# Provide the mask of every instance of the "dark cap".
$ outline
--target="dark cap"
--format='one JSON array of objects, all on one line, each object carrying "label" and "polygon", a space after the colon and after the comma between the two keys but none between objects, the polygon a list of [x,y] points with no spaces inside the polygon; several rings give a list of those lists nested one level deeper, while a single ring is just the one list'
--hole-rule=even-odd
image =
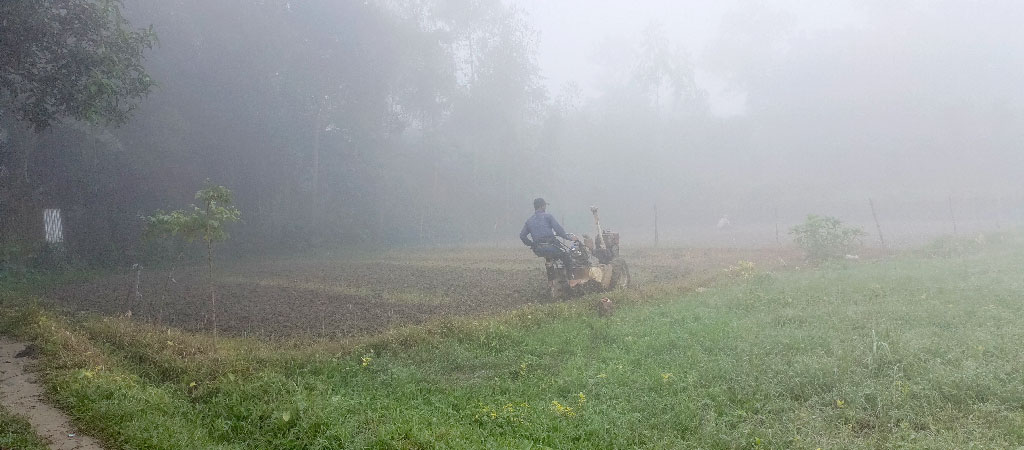
[{"label": "dark cap", "polygon": [[534,199],[533,203],[535,210],[539,209],[544,207],[549,204],[542,198],[538,198]]}]

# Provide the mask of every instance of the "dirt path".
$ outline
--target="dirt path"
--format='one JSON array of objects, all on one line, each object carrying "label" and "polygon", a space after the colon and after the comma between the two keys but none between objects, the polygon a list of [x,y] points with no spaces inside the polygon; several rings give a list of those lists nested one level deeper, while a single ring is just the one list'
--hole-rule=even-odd
[{"label": "dirt path", "polygon": [[28,370],[27,366],[34,359],[29,355],[25,355],[21,352],[30,353],[25,344],[12,341],[0,336],[0,403],[11,412],[27,419],[35,431],[48,442],[51,449],[68,450],[76,449],[85,450],[102,450],[102,446],[94,439],[77,433],[70,423],[69,417],[62,412],[43,402],[43,390],[34,373]]}]

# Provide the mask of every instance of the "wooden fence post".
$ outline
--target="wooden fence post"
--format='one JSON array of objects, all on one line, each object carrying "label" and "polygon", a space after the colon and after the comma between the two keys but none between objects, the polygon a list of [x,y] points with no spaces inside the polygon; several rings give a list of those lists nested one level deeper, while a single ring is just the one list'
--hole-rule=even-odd
[{"label": "wooden fence post", "polygon": [[655,203],[654,208],[654,247],[658,247],[659,242],[658,223],[658,215],[657,206]]},{"label": "wooden fence post", "polygon": [[957,235],[957,225],[953,207],[952,194],[948,198],[948,203],[950,216],[953,228],[954,235]]},{"label": "wooden fence post", "polygon": [[774,214],[775,228],[775,234],[777,245],[781,245],[780,232],[779,222],[778,209],[776,205],[773,210]]},{"label": "wooden fence post", "polygon": [[885,245],[883,234],[878,220],[878,219],[873,201],[870,197],[869,202],[873,218],[875,223],[881,245],[884,249]]}]

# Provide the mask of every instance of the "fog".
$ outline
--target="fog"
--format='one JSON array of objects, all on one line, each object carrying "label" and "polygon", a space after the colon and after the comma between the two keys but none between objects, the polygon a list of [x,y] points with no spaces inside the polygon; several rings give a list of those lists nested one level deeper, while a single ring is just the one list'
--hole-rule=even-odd
[{"label": "fog", "polygon": [[[830,214],[875,233],[870,200],[891,245],[910,244],[941,233],[971,233],[1008,227],[1024,218],[1024,92],[1017,86],[1024,77],[1024,5],[1011,1],[686,2],[439,0],[340,1],[316,0],[125,0],[124,13],[134,28],[152,26],[160,42],[144,54],[144,70],[157,83],[121,127],[90,125],[67,118],[44,130],[30,131],[12,113],[10,92],[1,97],[0,209],[6,242],[38,237],[37,210],[62,208],[69,245],[80,257],[106,262],[129,262],[143,252],[140,217],[155,210],[184,207],[206,180],[233,189],[244,222],[233,226],[229,247],[240,254],[291,251],[332,246],[389,246],[518,245],[517,234],[538,196],[549,200],[551,212],[573,232],[592,228],[589,205],[601,206],[602,219],[631,245],[653,245],[656,208],[661,245],[762,246],[788,242],[786,230],[809,214]],[[728,232],[714,228],[724,214],[736,227]]]},{"label": "fog", "polygon": [[[595,99],[609,96],[617,86],[608,76],[608,54],[624,45],[643,46],[651,28],[661,33],[689,64],[698,87],[706,95],[709,115],[724,135],[704,137],[683,149],[665,148],[680,157],[667,166],[650,203],[660,203],[677,220],[707,225],[717,210],[757,222],[772,221],[778,208],[785,222],[805,211],[825,211],[862,222],[870,221],[868,198],[873,197],[892,227],[912,241],[915,229],[904,222],[918,222],[920,232],[948,231],[950,199],[980,226],[1004,225],[1008,217],[1020,219],[1020,184],[1015,175],[1024,162],[1020,148],[1021,94],[1011,87],[1022,73],[1022,36],[1014,30],[1023,9],[1010,2],[722,2],[713,5],[643,2],[617,9],[613,2],[526,2],[541,32],[540,56],[550,90],[574,82]],[[681,139],[707,134],[706,126]],[[680,195],[690,181],[691,194]]]}]

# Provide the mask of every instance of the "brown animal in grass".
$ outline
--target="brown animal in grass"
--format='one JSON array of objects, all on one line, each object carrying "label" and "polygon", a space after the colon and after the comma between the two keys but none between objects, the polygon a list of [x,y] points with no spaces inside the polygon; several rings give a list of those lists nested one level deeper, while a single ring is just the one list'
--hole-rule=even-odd
[{"label": "brown animal in grass", "polygon": [[609,298],[605,297],[598,301],[597,306],[598,313],[600,317],[606,317],[611,315],[614,313],[615,305]]}]

